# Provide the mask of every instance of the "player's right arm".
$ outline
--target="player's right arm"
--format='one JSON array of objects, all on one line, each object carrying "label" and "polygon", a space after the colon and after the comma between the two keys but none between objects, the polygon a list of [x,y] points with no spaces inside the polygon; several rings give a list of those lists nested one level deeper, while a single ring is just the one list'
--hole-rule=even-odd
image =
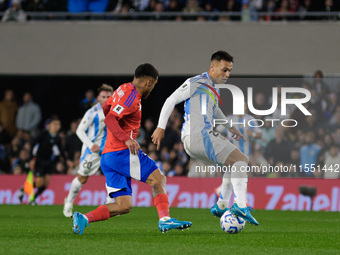
[{"label": "player's right arm", "polygon": [[90,109],[85,114],[77,128],[76,133],[78,137],[82,142],[84,144],[93,152],[98,152],[100,149],[100,147],[92,142],[90,138],[88,136],[86,131],[87,131],[90,126],[93,122],[94,116],[95,118],[96,113]]},{"label": "player's right arm", "polygon": [[124,131],[120,126],[118,120],[131,113],[140,110],[135,107],[138,105],[131,102],[126,105],[126,101],[129,99],[130,93],[123,94],[121,97],[114,92],[114,96],[110,97],[113,99],[107,101],[110,106],[110,110],[107,114],[104,121],[107,127],[116,138],[127,146],[132,154],[137,155],[140,148],[138,142],[133,139],[127,134]]},{"label": "player's right arm", "polygon": [[160,148],[160,144],[164,136],[166,125],[171,114],[175,106],[176,105],[190,98],[190,84],[189,80],[187,80],[167,98],[162,108],[159,119],[158,125],[156,129],[153,133],[151,137],[152,137],[152,142],[157,145],[157,150],[161,149]]}]

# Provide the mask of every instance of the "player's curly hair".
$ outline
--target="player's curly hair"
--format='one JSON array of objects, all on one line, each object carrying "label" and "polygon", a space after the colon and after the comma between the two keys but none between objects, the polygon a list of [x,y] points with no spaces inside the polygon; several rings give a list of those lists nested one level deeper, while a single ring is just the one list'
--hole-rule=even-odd
[{"label": "player's curly hair", "polygon": [[142,78],[140,77],[148,76],[154,78],[156,80],[158,78],[159,74],[157,69],[152,65],[148,63],[145,63],[140,65],[136,68],[134,76],[137,78]]},{"label": "player's curly hair", "polygon": [[220,50],[216,52],[211,56],[211,61],[215,61],[213,60],[219,61],[224,60],[229,62],[233,62],[233,56],[232,56],[228,53],[225,51]]}]

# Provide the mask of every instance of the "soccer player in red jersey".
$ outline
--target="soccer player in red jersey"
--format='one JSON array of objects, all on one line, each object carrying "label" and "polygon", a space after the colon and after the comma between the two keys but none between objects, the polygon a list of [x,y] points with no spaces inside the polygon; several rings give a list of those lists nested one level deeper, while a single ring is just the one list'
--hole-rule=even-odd
[{"label": "soccer player in red jersey", "polygon": [[73,232],[77,234],[82,234],[84,229],[88,223],[105,220],[118,215],[129,213],[132,207],[132,201],[131,178],[148,184],[152,186],[152,192],[153,200],[158,212],[159,218],[159,222],[158,226],[160,231],[165,232],[171,229],[185,229],[190,227],[193,223],[186,221],[179,221],[169,216],[169,201],[166,191],[166,178],[157,167],[155,162],[140,150],[140,145],[135,141],[141,121],[141,98],[146,99],[152,91],[158,80],[158,71],[150,64],[146,63],[138,66],[135,72],[133,82],[122,84],[104,104],[103,109],[105,116],[105,123],[108,129],[105,146],[101,160],[101,167],[106,179],[106,187],[109,195],[115,199],[115,202],[99,206],[98,208],[85,214],[77,212],[73,213]]}]

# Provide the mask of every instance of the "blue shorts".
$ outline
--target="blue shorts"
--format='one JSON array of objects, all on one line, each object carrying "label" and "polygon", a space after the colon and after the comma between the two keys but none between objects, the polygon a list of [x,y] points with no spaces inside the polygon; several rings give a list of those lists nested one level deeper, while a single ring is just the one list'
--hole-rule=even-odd
[{"label": "blue shorts", "polygon": [[114,198],[121,196],[128,195],[132,196],[131,181],[131,177],[139,181],[146,182],[150,174],[158,168],[154,160],[140,150],[137,156],[130,153],[129,149],[124,150],[118,151],[102,154],[101,161],[101,168],[105,176],[106,180],[106,185],[107,191],[110,196]]}]

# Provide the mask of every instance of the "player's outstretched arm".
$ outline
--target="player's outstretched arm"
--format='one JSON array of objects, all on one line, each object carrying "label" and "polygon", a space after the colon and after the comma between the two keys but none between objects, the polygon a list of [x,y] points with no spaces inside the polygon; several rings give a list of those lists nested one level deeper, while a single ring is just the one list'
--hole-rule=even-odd
[{"label": "player's outstretched arm", "polygon": [[161,141],[164,137],[165,128],[169,118],[175,106],[176,105],[186,100],[190,97],[190,85],[188,81],[187,81],[183,84],[168,97],[163,106],[160,115],[157,128],[152,135],[152,142],[157,145],[157,150],[159,150]]}]

